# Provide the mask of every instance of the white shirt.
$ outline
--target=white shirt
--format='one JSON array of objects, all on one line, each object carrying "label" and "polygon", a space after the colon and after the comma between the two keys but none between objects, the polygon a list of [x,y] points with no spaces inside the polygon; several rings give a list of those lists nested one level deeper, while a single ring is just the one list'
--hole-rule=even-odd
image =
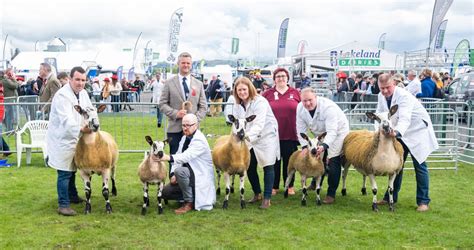
[{"label": "white shirt", "polygon": [[420,80],[416,77],[411,81],[410,81],[408,85],[406,86],[406,90],[412,94],[414,96],[418,95],[417,94],[422,92],[421,89],[421,84]]},{"label": "white shirt", "polygon": [[183,78],[186,77],[186,84],[188,88],[189,92],[188,95],[192,94],[191,93],[191,85],[190,87],[191,80],[191,76],[189,73],[187,76],[183,76],[180,74],[178,74],[178,77],[180,84],[183,95],[185,98],[186,99],[187,99],[185,93],[184,88],[182,84],[183,82]]}]

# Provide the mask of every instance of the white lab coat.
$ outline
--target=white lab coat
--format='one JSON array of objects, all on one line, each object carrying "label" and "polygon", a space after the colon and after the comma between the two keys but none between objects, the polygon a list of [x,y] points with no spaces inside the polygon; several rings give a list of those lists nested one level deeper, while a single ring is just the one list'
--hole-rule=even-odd
[{"label": "white lab coat", "polygon": [[47,150],[47,154],[49,158],[48,165],[54,169],[66,171],[75,171],[75,168],[72,163],[76,147],[78,141],[83,120],[82,116],[74,109],[74,105],[79,105],[83,108],[92,107],[92,105],[86,90],[82,90],[79,95],[79,102],[70,85],[67,84],[60,89],[59,89],[53,97],[49,119],[48,130],[46,136]]},{"label": "white lab coat", "polygon": [[280,159],[280,151],[278,129],[278,123],[268,102],[264,97],[259,95],[253,100],[248,103],[245,109],[239,104],[234,104],[233,113],[236,118],[243,119],[256,114],[256,118],[251,122],[247,124],[246,135],[249,139],[248,143],[249,149],[253,149],[258,163],[262,168],[270,165],[274,165],[276,161]]},{"label": "white lab coat", "polygon": [[224,114],[226,121],[227,122],[231,123],[230,118],[229,120],[228,115],[232,114],[233,104],[234,106],[235,100],[233,95],[230,95],[227,101],[227,104],[224,109]]},{"label": "white lab coat", "polygon": [[[435,150],[439,148],[430,117],[426,110],[415,97],[405,90],[398,87],[396,87],[392,96],[391,106],[398,104],[398,110],[391,118],[392,124],[395,130],[401,134],[401,139],[406,145],[415,159],[420,163],[426,162],[427,157]],[[377,113],[388,112],[389,110],[386,99],[380,92],[378,98]]]},{"label": "white lab coat", "polygon": [[152,102],[155,103],[159,103],[161,94],[162,92],[163,86],[164,88],[164,84],[161,80],[159,81],[155,80],[149,85],[149,89],[152,88],[153,93],[152,98]]},{"label": "white lab coat", "polygon": [[205,137],[201,131],[197,130],[196,131],[187,149],[183,153],[182,150],[186,137],[187,136],[183,136],[179,144],[179,147],[177,153],[173,155],[174,162],[172,165],[171,171],[173,174],[175,169],[185,163],[189,164],[193,171],[195,179],[195,202],[194,206],[196,210],[211,210],[216,200],[216,197],[214,181],[214,172],[210,147]]},{"label": "white lab coat", "polygon": [[299,103],[297,107],[297,118],[296,123],[298,140],[302,146],[305,146],[309,143],[300,136],[300,133],[307,133],[309,129],[313,134],[316,137],[325,132],[328,132],[324,139],[324,143],[328,145],[328,159],[338,156],[342,153],[343,142],[346,136],[349,132],[349,124],[347,118],[339,106],[329,99],[322,97],[317,97],[317,105],[314,117],[312,117],[309,111],[304,107],[302,102]]},{"label": "white lab coat", "polygon": [[419,79],[415,77],[412,81],[409,82],[405,89],[414,96],[422,92],[421,89],[421,83]]}]

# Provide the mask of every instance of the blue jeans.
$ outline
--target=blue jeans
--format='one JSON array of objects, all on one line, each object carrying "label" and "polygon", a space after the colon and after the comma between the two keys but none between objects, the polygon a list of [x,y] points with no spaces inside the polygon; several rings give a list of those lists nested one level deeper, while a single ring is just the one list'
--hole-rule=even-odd
[{"label": "blue jeans", "polygon": [[75,184],[75,172],[71,172],[67,171],[57,170],[58,176],[57,181],[58,203],[59,207],[64,208],[69,207],[70,205],[70,199],[78,197],[77,190]]},{"label": "blue jeans", "polygon": [[[428,205],[430,203],[429,192],[429,174],[426,162],[420,163],[411,155],[415,171],[417,187],[416,192],[416,201],[418,205],[424,204]],[[403,168],[396,177],[394,181],[394,190],[393,197],[395,203],[398,199],[398,192],[400,191],[402,182],[403,174]],[[402,145],[404,149],[404,162],[405,162],[409,152],[410,152],[406,145],[400,140],[399,141]],[[389,201],[388,192],[385,192],[384,200]]]},{"label": "blue jeans", "polygon": [[[250,164],[249,168],[247,172],[250,183],[251,183],[252,189],[255,195],[259,194],[261,193],[261,189],[259,181],[259,179],[257,171],[257,162],[255,154],[253,150],[253,149],[249,152],[251,152],[251,157]],[[275,174],[273,165],[269,165],[264,167],[264,190],[263,195],[264,199],[271,199],[272,188],[273,186]]]}]

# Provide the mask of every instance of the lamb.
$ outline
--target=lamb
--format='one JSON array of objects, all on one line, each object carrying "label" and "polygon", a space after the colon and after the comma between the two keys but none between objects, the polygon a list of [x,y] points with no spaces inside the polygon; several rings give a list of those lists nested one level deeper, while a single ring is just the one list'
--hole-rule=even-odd
[{"label": "lamb", "polygon": [[74,157],[74,163],[79,171],[80,175],[84,182],[85,186],[86,203],[85,214],[91,213],[91,206],[90,202],[91,194],[91,175],[95,173],[102,176],[102,194],[106,202],[106,212],[111,214],[112,208],[109,199],[109,180],[112,179],[112,195],[117,196],[117,190],[115,184],[115,171],[118,158],[118,147],[113,137],[108,133],[104,131],[99,131],[99,121],[97,113],[105,110],[106,105],[100,105],[97,111],[94,107],[88,107],[83,109],[77,104],[75,108],[84,118],[84,125],[91,130],[91,133],[84,133],[79,139]]},{"label": "lamb", "polygon": [[163,213],[162,199],[162,192],[167,174],[167,164],[163,161],[158,162],[153,160],[152,157],[160,158],[164,156],[163,155],[164,146],[169,143],[169,139],[162,141],[153,141],[151,137],[147,135],[145,138],[151,147],[148,155],[141,163],[138,168],[138,174],[140,179],[143,184],[143,189],[144,193],[143,198],[144,202],[142,208],[141,214],[145,215],[147,211],[147,207],[149,206],[148,189],[148,184],[155,184],[159,185],[157,194],[158,206],[158,213],[161,214]]},{"label": "lamb", "polygon": [[253,121],[257,115],[252,115],[244,119],[237,119],[232,115],[227,116],[232,123],[232,131],[230,135],[226,135],[221,137],[216,140],[215,145],[212,151],[212,157],[218,176],[218,189],[217,193],[220,193],[220,171],[224,172],[224,177],[226,184],[226,195],[223,204],[223,208],[227,210],[230,190],[230,175],[238,174],[240,177],[240,204],[242,209],[245,208],[244,191],[244,181],[250,162],[250,151],[244,140],[246,138],[245,135],[246,124]]},{"label": "lamb", "polygon": [[393,131],[390,119],[398,110],[398,105],[393,105],[388,112],[377,114],[370,112],[365,113],[370,120],[376,120],[379,124],[377,131],[369,131],[365,130],[357,131],[351,131],[346,137],[343,144],[343,182],[342,195],[346,195],[346,179],[349,168],[351,164],[364,176],[364,186],[365,184],[365,176],[369,176],[372,185],[373,199],[372,207],[373,211],[378,211],[377,202],[377,185],[375,180],[375,176],[389,175],[389,181],[388,189],[389,197],[389,207],[390,211],[394,211],[393,193],[393,184],[396,176],[401,170],[403,166],[403,146],[393,137],[388,135]]},{"label": "lamb", "polygon": [[317,179],[316,183],[317,183],[316,191],[317,197],[316,204],[321,206],[320,192],[321,186],[320,186],[322,177],[324,174],[324,166],[321,155],[317,155],[317,147],[322,143],[326,133],[322,134],[316,138],[311,139],[304,133],[300,133],[302,138],[308,141],[308,153],[303,155],[301,150],[295,151],[290,157],[288,167],[288,175],[285,184],[285,188],[284,197],[287,198],[288,196],[288,189],[291,181],[297,170],[301,175],[301,182],[303,189],[303,194],[301,202],[301,206],[306,206],[307,195],[306,180],[309,177],[316,177]]}]

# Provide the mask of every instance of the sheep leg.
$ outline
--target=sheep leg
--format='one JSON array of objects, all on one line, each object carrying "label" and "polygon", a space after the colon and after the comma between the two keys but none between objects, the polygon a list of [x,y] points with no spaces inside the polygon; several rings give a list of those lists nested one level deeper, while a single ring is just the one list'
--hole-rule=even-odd
[{"label": "sheep leg", "polygon": [[361,191],[362,195],[367,195],[366,186],[366,180],[367,176],[365,175],[363,175],[363,181]]},{"label": "sheep leg", "polygon": [[317,179],[317,183],[316,192],[317,198],[316,203],[319,207],[321,204],[320,192],[321,188],[321,180],[322,176],[318,176]]},{"label": "sheep leg", "polygon": [[288,198],[288,192],[289,186],[291,182],[292,178],[293,178],[296,171],[295,169],[290,169],[292,170],[287,170],[289,171],[288,174],[287,178],[285,182],[285,188],[284,197],[287,198]]},{"label": "sheep leg", "polygon": [[376,183],[374,174],[369,174],[369,176],[371,183],[372,188],[373,196],[372,210],[375,212],[378,212],[377,201],[377,185]]},{"label": "sheep leg", "polygon": [[146,215],[147,209],[147,208],[149,205],[148,188],[148,182],[144,182],[143,185],[143,203],[141,213],[142,215]]},{"label": "sheep leg", "polygon": [[163,213],[162,196],[162,191],[164,186],[164,182],[159,182],[161,183],[158,183],[159,188],[158,189],[157,197],[158,203],[158,214],[162,214]]},{"label": "sheep leg", "polygon": [[223,205],[223,209],[227,209],[228,207],[228,202],[230,190],[230,177],[229,173],[225,172],[224,173],[224,177],[226,188],[225,201],[224,199]]},{"label": "sheep leg", "polygon": [[346,196],[347,192],[346,191],[346,180],[350,165],[349,167],[348,163],[347,165],[344,165],[344,167],[342,177],[342,187],[341,192],[342,196]]},{"label": "sheep leg", "polygon": [[111,177],[112,185],[112,196],[117,196],[117,191],[115,183],[115,166],[113,166],[112,169]]},{"label": "sheep leg", "polygon": [[102,175],[103,183],[102,190],[102,194],[106,202],[106,211],[108,214],[112,213],[112,209],[109,198],[109,192],[108,183],[110,176],[110,170],[108,171],[104,171],[104,173]]},{"label": "sheep leg", "polygon": [[220,187],[221,171],[217,169],[216,168],[217,180],[217,184],[216,195],[220,195],[221,192]]},{"label": "sheep leg", "polygon": [[80,175],[84,182],[85,192],[86,199],[85,214],[87,214],[91,213],[91,206],[90,202],[91,194],[91,176],[90,174],[83,171],[80,171]]},{"label": "sheep leg", "polygon": [[301,184],[303,188],[302,191],[303,193],[301,203],[302,206],[306,206],[307,196],[306,179],[307,177],[305,175],[301,175]]},{"label": "sheep leg", "polygon": [[394,181],[397,175],[396,173],[394,174],[389,176],[389,184],[388,188],[389,198],[389,210],[393,212],[394,210],[394,205],[393,194],[394,190],[393,185],[394,187]]},{"label": "sheep leg", "polygon": [[239,184],[240,192],[240,197],[241,209],[243,209],[247,206],[246,205],[244,198],[244,186],[246,173],[245,172],[242,174],[240,174],[240,186]]},{"label": "sheep leg", "polygon": [[231,194],[232,193],[234,193],[234,185],[235,179],[235,175],[236,174],[232,175],[232,181],[230,189]]}]

